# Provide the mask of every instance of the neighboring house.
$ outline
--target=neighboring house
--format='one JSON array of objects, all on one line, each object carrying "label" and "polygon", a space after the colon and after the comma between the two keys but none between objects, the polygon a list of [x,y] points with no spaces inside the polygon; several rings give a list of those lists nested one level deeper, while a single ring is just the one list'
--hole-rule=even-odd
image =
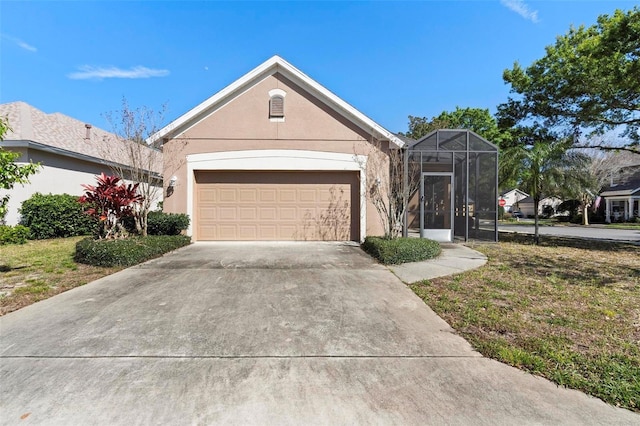
[{"label": "neighboring house", "polygon": [[519,211],[518,207],[518,202],[530,196],[526,193],[518,189],[511,189],[500,194],[500,199],[504,199],[506,203],[504,207],[505,212]]},{"label": "neighboring house", "polygon": [[605,199],[605,219],[607,223],[618,221],[626,221],[634,217],[640,217],[640,165],[625,167],[624,173],[620,173],[623,177],[618,182],[612,181],[611,185],[603,190],[600,195]]},{"label": "neighboring house", "polygon": [[382,235],[381,218],[367,196],[367,182],[380,182],[388,177],[388,160],[374,171],[367,167],[368,156],[378,148],[385,154],[389,148],[404,146],[402,140],[370,119],[280,57],[274,56],[262,64],[171,123],[149,139],[150,143],[163,142],[165,180],[173,182],[162,206],[168,212],[188,214],[191,218],[189,233],[195,241],[214,240],[346,240],[361,241],[368,235]]},{"label": "neighboring house", "polygon": [[[518,202],[519,210],[525,217],[531,217],[535,216],[534,201],[530,195]],[[545,206],[551,206],[555,210],[563,201],[556,197],[545,197],[540,199],[538,210],[539,215],[543,214]]]},{"label": "neighboring house", "polygon": [[[130,165],[129,156],[124,153],[131,142],[121,141],[115,135],[60,113],[47,114],[24,102],[0,103],[0,116],[7,116],[11,129],[0,144],[4,149],[19,152],[18,163],[38,162],[42,165],[39,172],[29,178],[30,183],[23,185],[17,184],[10,192],[9,210],[5,219],[6,223],[12,225],[16,224],[20,221],[19,209],[22,202],[37,192],[44,193],[81,195],[83,191],[81,184],[94,184],[96,175],[102,173],[113,174],[109,166],[116,163]],[[153,171],[161,178],[162,152],[148,148],[148,155],[154,159]]]}]

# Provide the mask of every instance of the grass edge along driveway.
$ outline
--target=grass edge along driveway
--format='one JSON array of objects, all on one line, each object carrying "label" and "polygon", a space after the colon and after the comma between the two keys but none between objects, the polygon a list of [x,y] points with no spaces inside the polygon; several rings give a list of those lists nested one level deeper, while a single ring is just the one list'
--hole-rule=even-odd
[{"label": "grass edge along driveway", "polygon": [[0,245],[0,316],[76,287],[83,285],[123,269],[123,267],[98,267],[76,263],[73,259],[77,242],[86,237],[72,237],[66,238],[43,240],[33,240],[21,245]]},{"label": "grass edge along driveway", "polygon": [[640,247],[621,243],[597,242],[545,237],[541,246],[531,245],[529,236],[501,236],[501,243],[476,245],[472,247],[488,256],[489,262],[482,268],[462,274],[415,283],[410,286],[414,292],[484,355],[551,380],[559,385],[580,390],[613,405],[640,412],[640,262]]}]

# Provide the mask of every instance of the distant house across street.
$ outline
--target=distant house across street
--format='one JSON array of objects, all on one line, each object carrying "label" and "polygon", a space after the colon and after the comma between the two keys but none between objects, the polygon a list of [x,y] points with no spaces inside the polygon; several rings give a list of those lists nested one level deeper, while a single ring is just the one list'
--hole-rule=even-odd
[{"label": "distant house across street", "polygon": [[635,217],[640,217],[640,164],[623,168],[620,173],[621,178],[612,177],[611,185],[603,190],[600,195],[605,201],[605,218],[606,222],[627,221]]},{"label": "distant house across street", "polygon": [[[526,217],[531,217],[535,216],[534,201],[532,197],[529,196],[519,201],[519,211]],[[538,214],[541,215],[543,214],[545,206],[551,206],[555,212],[557,208],[562,202],[562,200],[556,197],[545,197],[540,200],[538,208]]]},{"label": "distant house across street", "polygon": [[[505,204],[504,206],[505,212],[510,212],[519,211],[519,202],[526,198],[530,195],[516,188],[501,193],[499,199],[505,200]],[[515,210],[513,209],[515,205]]]}]

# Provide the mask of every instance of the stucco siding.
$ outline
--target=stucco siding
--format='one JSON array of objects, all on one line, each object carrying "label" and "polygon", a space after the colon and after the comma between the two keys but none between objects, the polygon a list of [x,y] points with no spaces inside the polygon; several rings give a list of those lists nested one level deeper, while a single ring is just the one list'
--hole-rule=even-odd
[{"label": "stucco siding", "polygon": [[[249,150],[301,150],[363,155],[368,155],[379,145],[370,143],[371,136],[319,101],[312,95],[277,73],[267,77],[188,129],[183,133],[164,143],[163,150],[165,183],[174,175],[178,179],[171,195],[165,198],[163,207],[166,212],[187,213],[188,192],[187,183],[190,178],[187,171],[186,156],[194,154]],[[286,91],[284,123],[269,119],[269,92],[272,88]],[[375,208],[370,201],[366,201],[366,234],[379,235],[384,232]],[[388,179],[388,166],[374,172],[367,170],[367,175]],[[388,152],[388,142],[381,145],[383,151]]]},{"label": "stucco siding", "polygon": [[[7,215],[5,219],[6,224],[13,225],[19,223],[20,217],[19,210],[23,201],[28,199],[35,193],[50,194],[61,194],[82,195],[84,191],[81,184],[95,184],[95,176],[103,172],[107,174],[114,174],[108,166],[50,153],[29,149],[19,149],[23,154],[17,163],[26,164],[30,160],[34,163],[40,162],[42,166],[37,173],[29,178],[29,183],[24,185],[15,185],[13,190],[9,191],[10,197]],[[8,191],[0,191],[0,196],[4,196]]]},{"label": "stucco siding", "polygon": [[[20,219],[19,209],[23,201],[29,199],[34,193],[39,192],[45,194],[58,194],[67,193],[73,195],[81,195],[83,191],[81,184],[95,182],[95,175],[103,171],[108,172],[106,168],[98,165],[46,153],[40,153],[30,150],[30,158],[34,163],[40,161],[43,165],[36,174],[29,178],[30,184],[16,185],[13,190],[9,191],[10,197],[8,213],[6,219],[6,224],[13,225],[18,223]],[[26,164],[23,160],[20,164]]]}]

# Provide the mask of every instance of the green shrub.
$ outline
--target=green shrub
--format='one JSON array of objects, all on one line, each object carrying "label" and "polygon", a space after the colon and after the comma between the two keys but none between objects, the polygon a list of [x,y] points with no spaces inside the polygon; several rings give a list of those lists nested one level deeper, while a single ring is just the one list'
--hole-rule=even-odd
[{"label": "green shrub", "polygon": [[[148,213],[147,224],[147,235],[179,235],[182,231],[187,229],[189,225],[189,216],[185,214],[180,214],[166,213],[159,211],[152,211]],[[134,217],[127,217],[122,220],[123,225],[128,232],[133,234],[137,233]]]},{"label": "green shrub", "polygon": [[12,226],[4,225],[0,225],[0,245],[11,244],[25,244],[30,235],[30,231],[29,228],[21,225]]},{"label": "green shrub", "polygon": [[148,214],[147,229],[148,235],[179,235],[182,231],[187,229],[189,225],[189,216],[186,214],[176,214],[153,211]]},{"label": "green shrub", "polygon": [[441,250],[440,245],[436,242],[432,240],[419,238],[405,238],[387,239],[380,237],[367,237],[362,246],[365,251],[384,264],[397,264],[420,261],[433,258],[439,255]]},{"label": "green shrub", "polygon": [[31,232],[31,238],[36,239],[59,238],[82,235],[91,235],[96,232],[98,223],[96,219],[84,213],[84,206],[78,202],[78,197],[67,194],[51,194],[45,195],[36,192],[32,197],[23,202],[20,210],[21,216],[21,224],[30,228]]},{"label": "green shrub", "polygon": [[92,238],[87,238],[80,241],[76,244],[76,250],[74,258],[76,262],[88,264],[96,266],[132,266],[153,258],[158,257],[165,253],[190,244],[190,237],[181,235],[176,235],[172,236],[157,236],[137,237],[125,239],[107,240],[96,240]]}]

